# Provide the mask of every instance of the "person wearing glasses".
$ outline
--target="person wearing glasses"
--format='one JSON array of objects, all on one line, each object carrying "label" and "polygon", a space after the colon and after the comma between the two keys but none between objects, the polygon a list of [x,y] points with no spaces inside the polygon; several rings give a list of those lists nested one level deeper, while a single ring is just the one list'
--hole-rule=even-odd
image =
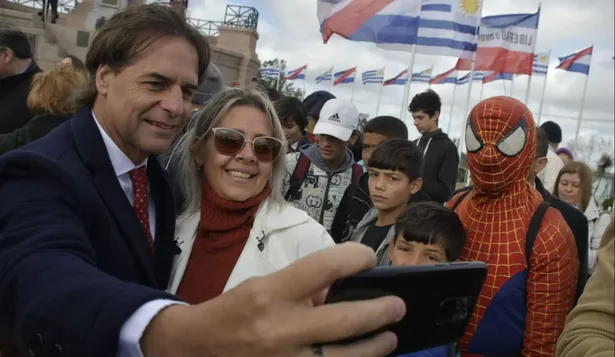
[{"label": "person wearing glasses", "polygon": [[184,200],[176,226],[176,239],[181,252],[174,261],[168,290],[188,303],[197,304],[214,298],[251,277],[266,275],[282,268],[305,255],[334,244],[326,230],[306,213],[286,203],[282,194],[282,182],[285,174],[284,159],[287,150],[284,134],[273,105],[260,90],[253,89],[228,88],[212,98],[181,140],[174,156],[170,157],[171,179],[179,187]]}]

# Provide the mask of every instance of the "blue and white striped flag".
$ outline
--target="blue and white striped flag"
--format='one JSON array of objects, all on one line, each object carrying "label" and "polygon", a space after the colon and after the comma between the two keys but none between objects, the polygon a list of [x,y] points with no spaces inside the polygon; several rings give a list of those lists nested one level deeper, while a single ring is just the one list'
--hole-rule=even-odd
[{"label": "blue and white striped flag", "polygon": [[261,78],[264,79],[275,79],[279,78],[280,74],[281,73],[279,69],[272,67],[267,67],[265,68],[261,68],[260,70]]},{"label": "blue and white striped flag", "polygon": [[419,82],[430,83],[432,76],[432,68],[431,68],[426,69],[426,70],[412,74],[411,81],[414,82]]},{"label": "blue and white striped flag", "polygon": [[362,83],[363,85],[372,83],[381,84],[383,83],[384,79],[384,68],[383,68],[376,70],[372,70],[366,71],[362,73]]},{"label": "blue and white striped flag", "polygon": [[548,70],[549,56],[549,52],[544,52],[546,53],[539,53],[534,55],[533,70],[533,75],[538,76],[544,76],[547,74]]},{"label": "blue and white striped flag", "polygon": [[[484,78],[486,74],[488,75],[489,73],[477,71],[478,72],[474,72],[473,80],[476,81],[483,81]],[[471,72],[458,79],[456,84],[460,85],[469,83],[470,79]]]},{"label": "blue and white striped flag", "polygon": [[332,68],[330,68],[330,69],[315,78],[315,80],[317,84],[322,82],[325,81],[331,81],[332,79]]}]

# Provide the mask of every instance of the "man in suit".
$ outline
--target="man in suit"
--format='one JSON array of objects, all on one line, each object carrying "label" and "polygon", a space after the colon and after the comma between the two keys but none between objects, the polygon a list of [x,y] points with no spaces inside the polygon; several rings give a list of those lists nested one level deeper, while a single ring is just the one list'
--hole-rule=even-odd
[{"label": "man in suit", "polygon": [[529,181],[534,184],[537,191],[542,195],[544,200],[550,203],[552,207],[560,211],[564,219],[574,234],[579,256],[579,274],[580,278],[577,288],[577,298],[580,296],[584,289],[586,281],[584,277],[588,277],[588,221],[583,213],[553,195],[546,189],[541,181],[537,176],[547,165],[548,159],[547,157],[549,148],[549,143],[548,136],[545,130],[541,128],[537,128],[537,142],[536,157],[530,173]]},{"label": "man in suit", "polygon": [[34,55],[29,41],[27,35],[18,28],[12,25],[5,23],[0,23],[0,134],[5,134],[10,133],[23,126],[33,118],[33,114],[28,107],[27,100],[33,78],[41,70],[33,59]]},{"label": "man in suit", "polygon": [[[155,156],[166,152],[187,121],[191,110],[190,100],[209,63],[210,52],[205,38],[187,22],[183,9],[157,4],[130,6],[111,17],[96,35],[85,60],[92,81],[80,100],[81,107],[73,118],[40,140],[0,157],[0,315],[6,318],[21,350],[32,356],[104,357],[117,356],[323,356],[322,344],[373,331],[401,319],[406,310],[402,301],[394,297],[322,307],[322,292],[337,279],[375,266],[375,255],[357,244],[337,247],[314,254],[273,275],[248,281],[226,294],[200,305],[188,306],[162,291],[167,284],[173,257],[182,247],[174,242],[175,211],[166,176]],[[326,356],[386,356],[395,346],[395,336],[386,333],[346,346],[324,346]]]}]

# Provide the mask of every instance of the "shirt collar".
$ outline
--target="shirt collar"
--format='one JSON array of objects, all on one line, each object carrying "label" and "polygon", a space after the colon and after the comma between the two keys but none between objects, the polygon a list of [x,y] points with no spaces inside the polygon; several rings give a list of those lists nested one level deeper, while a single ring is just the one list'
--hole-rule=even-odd
[{"label": "shirt collar", "polygon": [[103,139],[104,144],[108,153],[110,160],[115,172],[118,177],[131,171],[136,168],[148,165],[147,164],[147,159],[140,164],[136,166],[117,145],[110,137],[100,124],[94,112],[92,110],[92,115],[97,126],[100,132]]}]

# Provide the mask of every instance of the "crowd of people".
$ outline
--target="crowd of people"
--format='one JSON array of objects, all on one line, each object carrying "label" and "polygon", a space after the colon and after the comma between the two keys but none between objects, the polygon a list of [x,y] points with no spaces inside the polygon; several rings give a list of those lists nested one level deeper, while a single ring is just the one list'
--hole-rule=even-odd
[{"label": "crowd of people", "polygon": [[323,90],[312,93],[301,100],[262,87],[254,80],[244,88],[230,88],[218,67],[212,63],[208,41],[186,20],[184,7],[149,4],[128,7],[109,18],[94,38],[84,62],[71,55],[44,72],[37,65],[26,36],[17,28],[0,24],[0,251],[0,356],[146,356],[365,357],[390,355],[400,337],[386,331],[348,344],[335,343],[385,328],[411,313],[397,296],[324,305],[327,288],[336,280],[375,267],[477,261],[487,262],[488,275],[463,339],[402,357],[499,356],[548,357],[611,356],[615,351],[613,215],[599,210],[592,196],[592,172],[586,163],[574,161],[572,152],[559,146],[562,129],[552,121],[537,127],[530,109],[512,97],[492,97],[479,102],[471,111],[465,133],[468,164],[473,185],[457,189],[459,158],[456,145],[439,127],[442,100],[430,89],[413,97],[408,108],[420,137],[409,141],[406,123],[394,116],[376,116],[359,129],[359,111],[352,102]]}]

